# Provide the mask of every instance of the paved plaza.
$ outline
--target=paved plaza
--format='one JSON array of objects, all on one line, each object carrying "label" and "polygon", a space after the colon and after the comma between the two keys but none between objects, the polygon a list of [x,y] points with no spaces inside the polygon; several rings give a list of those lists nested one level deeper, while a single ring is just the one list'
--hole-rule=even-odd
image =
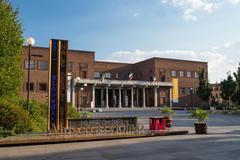
[{"label": "paved plaza", "polygon": [[[13,160],[17,159],[26,160],[34,159],[39,160],[66,160],[74,159],[87,160],[154,160],[159,159],[166,160],[207,160],[205,159],[214,160],[224,160],[229,159],[240,160],[240,116],[218,114],[210,115],[208,122],[209,130],[208,128],[209,134],[205,135],[198,135],[194,134],[193,125],[194,120],[189,119],[189,114],[184,111],[177,111],[174,117],[174,127],[176,128],[189,130],[191,134],[185,135],[152,137],[146,138],[128,139],[105,141],[83,142],[45,145],[27,146],[12,147],[0,148],[0,159],[3,160],[9,159]],[[134,111],[119,111],[98,113],[94,116],[109,116],[113,114],[117,116],[124,115],[135,115],[139,116],[141,122],[145,123],[145,127],[147,127],[148,116],[158,116],[158,110],[136,110]]]}]

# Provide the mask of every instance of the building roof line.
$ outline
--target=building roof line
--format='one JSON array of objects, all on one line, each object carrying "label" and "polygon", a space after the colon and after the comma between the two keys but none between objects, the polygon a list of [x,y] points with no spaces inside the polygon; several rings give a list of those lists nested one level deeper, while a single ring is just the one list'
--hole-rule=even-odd
[{"label": "building roof line", "polygon": [[[157,59],[168,60],[181,61],[191,62],[198,63],[207,63],[209,62],[195,60],[187,60],[183,59],[171,58],[167,58],[157,57],[154,57],[150,58],[151,59]],[[148,60],[149,60],[149,59],[148,59]]]},{"label": "building roof line", "polygon": [[[73,49],[69,49],[69,51],[76,52],[82,52],[94,54],[96,52],[94,51],[81,50]],[[32,48],[46,49],[49,49],[49,47],[44,47],[36,46],[32,46]],[[25,48],[29,46],[23,45],[24,49]]]},{"label": "building roof line", "polygon": [[116,64],[120,64],[133,65],[133,63],[129,63],[119,62],[110,61],[98,60],[93,61],[96,63],[109,63]]}]

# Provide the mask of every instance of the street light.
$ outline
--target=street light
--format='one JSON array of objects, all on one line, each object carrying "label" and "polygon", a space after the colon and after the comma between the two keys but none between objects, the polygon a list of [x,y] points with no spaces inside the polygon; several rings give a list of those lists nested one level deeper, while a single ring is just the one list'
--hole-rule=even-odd
[{"label": "street light", "polygon": [[77,92],[77,110],[79,113],[79,84],[81,80],[81,79],[82,78],[79,77],[75,78],[76,87],[78,88],[76,88]]},{"label": "street light", "polygon": [[32,47],[35,43],[35,40],[31,37],[30,37],[26,39],[26,43],[28,46],[29,51],[28,54],[28,79],[27,84],[28,82],[27,86],[28,84],[27,93],[27,109],[29,112],[29,99],[30,85],[30,68],[31,54],[31,45]]},{"label": "street light", "polygon": [[190,88],[190,99],[191,109],[191,111],[193,107],[192,106],[192,100],[193,88]]}]

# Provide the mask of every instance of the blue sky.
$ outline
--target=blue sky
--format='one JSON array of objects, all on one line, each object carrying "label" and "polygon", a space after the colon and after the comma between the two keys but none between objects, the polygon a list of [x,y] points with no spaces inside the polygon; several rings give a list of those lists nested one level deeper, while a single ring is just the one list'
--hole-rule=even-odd
[{"label": "blue sky", "polygon": [[12,0],[13,5],[19,8],[20,14],[19,16],[23,24],[24,31],[23,36],[27,37],[31,36],[35,38],[37,46],[48,46],[49,38],[59,38],[69,40],[70,49],[90,50],[95,51],[97,60],[104,60],[126,62],[134,62],[155,56],[161,57],[194,60],[207,61],[209,65],[209,76],[210,82],[220,81],[226,77],[226,72],[230,70],[235,71],[240,60],[239,51],[240,53],[240,0],[67,0]]}]

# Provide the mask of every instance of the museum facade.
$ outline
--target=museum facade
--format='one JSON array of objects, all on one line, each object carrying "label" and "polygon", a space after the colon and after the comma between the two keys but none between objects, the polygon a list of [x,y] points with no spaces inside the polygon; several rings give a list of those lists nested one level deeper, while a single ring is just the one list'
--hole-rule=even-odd
[{"label": "museum facade", "polygon": [[[95,61],[95,52],[91,51],[73,50],[68,50],[68,102],[80,110],[82,108],[118,108],[127,107],[131,108],[138,107],[157,107],[165,105],[177,107],[198,106],[201,102],[196,94],[196,90],[198,86],[198,71],[203,68],[205,72],[204,74],[206,79],[208,78],[208,69],[207,62],[192,61],[175,59],[171,59],[155,57],[135,63],[120,63],[101,61]],[[41,47],[32,47],[31,53],[30,72],[30,98],[42,102],[47,103],[48,93],[48,74],[49,48]],[[23,47],[22,67],[24,74],[24,76],[21,87],[21,95],[26,97],[28,87],[27,82],[28,60],[28,47]]]}]

